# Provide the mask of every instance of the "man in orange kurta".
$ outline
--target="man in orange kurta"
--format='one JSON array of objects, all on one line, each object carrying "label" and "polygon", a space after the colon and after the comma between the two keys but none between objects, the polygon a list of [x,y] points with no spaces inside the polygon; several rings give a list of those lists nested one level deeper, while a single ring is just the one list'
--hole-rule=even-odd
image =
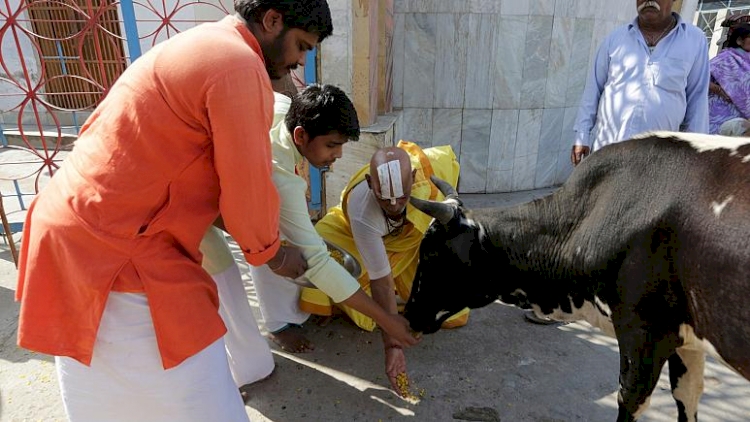
[{"label": "man in orange kurta", "polygon": [[21,347],[56,356],[65,408],[71,420],[138,420],[223,421],[248,420],[242,402],[229,374],[222,341],[225,328],[219,315],[216,285],[202,267],[199,244],[208,226],[221,216],[225,229],[235,238],[251,265],[269,264],[278,274],[296,277],[306,268],[298,249],[280,247],[278,231],[279,199],[271,178],[271,153],[268,135],[272,121],[273,97],[269,76],[278,78],[303,61],[305,53],[333,31],[326,0],[304,1],[236,0],[237,15],[191,29],[153,48],[125,71],[82,128],[74,151],[31,205],[25,222],[16,299],[21,301],[18,342]]}]

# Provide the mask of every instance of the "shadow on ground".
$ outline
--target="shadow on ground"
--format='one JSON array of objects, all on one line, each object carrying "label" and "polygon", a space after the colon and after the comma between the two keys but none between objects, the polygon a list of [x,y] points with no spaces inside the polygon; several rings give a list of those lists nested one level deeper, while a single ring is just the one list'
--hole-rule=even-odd
[{"label": "shadow on ground", "polygon": [[[313,327],[307,329],[317,348],[313,353],[294,355],[276,351],[277,368],[273,376],[250,390],[250,407],[271,421],[305,421],[325,415],[328,420],[374,421],[381,420],[451,420],[454,414],[470,407],[495,409],[502,420],[524,421],[614,420],[615,409],[596,402],[616,391],[618,354],[606,344],[593,344],[557,327],[532,326],[524,322],[520,311],[498,304],[473,312],[468,326],[456,330],[442,331],[424,338],[421,344],[406,351],[409,373],[415,392],[424,389],[424,397],[416,404],[398,398],[390,389],[384,374],[384,360],[379,333],[367,333],[357,328],[347,320],[338,318],[325,328]],[[588,357],[593,352],[600,356],[592,363]]]}]

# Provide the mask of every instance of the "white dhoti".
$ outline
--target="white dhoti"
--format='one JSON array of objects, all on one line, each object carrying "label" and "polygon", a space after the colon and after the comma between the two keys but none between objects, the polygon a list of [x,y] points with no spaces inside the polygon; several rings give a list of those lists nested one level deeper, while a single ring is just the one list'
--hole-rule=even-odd
[{"label": "white dhoti", "polygon": [[270,375],[274,368],[274,360],[267,342],[261,334],[249,303],[239,269],[237,265],[232,265],[226,270],[212,276],[217,286],[220,299],[220,314],[228,330],[224,337],[225,344],[231,372],[237,387],[256,382]]},{"label": "white dhoti", "polygon": [[71,358],[63,357],[55,358],[65,410],[71,422],[133,422],[193,422],[218,421],[245,422],[249,421],[242,399],[230,373],[223,339],[218,340],[176,367],[165,370],[162,365],[146,295],[111,292],[108,299],[98,332],[90,368]]},{"label": "white dhoti", "polygon": [[288,324],[301,324],[309,318],[310,314],[299,310],[299,300],[301,287],[272,272],[266,264],[262,266],[250,266],[250,273],[257,292],[260,310],[267,330],[272,333],[284,328]]}]

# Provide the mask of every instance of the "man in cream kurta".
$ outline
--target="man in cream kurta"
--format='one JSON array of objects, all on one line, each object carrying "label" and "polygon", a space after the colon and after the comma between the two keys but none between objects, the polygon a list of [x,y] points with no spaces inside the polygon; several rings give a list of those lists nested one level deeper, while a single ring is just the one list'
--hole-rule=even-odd
[{"label": "man in cream kurta", "polygon": [[[281,199],[281,212],[279,224],[282,239],[302,249],[309,265],[305,277],[337,302],[343,301],[359,289],[359,283],[340,265],[331,257],[324,242],[316,231],[310,219],[306,198],[307,182],[294,170],[305,159],[295,146],[290,133],[286,127],[284,120],[292,101],[284,95],[275,92],[274,117],[271,134],[273,161],[273,172],[272,177]],[[261,312],[267,329],[271,334],[286,329],[291,324],[301,324],[309,318],[310,314],[299,309],[297,300],[301,287],[277,275],[265,266],[251,266],[251,276],[257,290]]]}]

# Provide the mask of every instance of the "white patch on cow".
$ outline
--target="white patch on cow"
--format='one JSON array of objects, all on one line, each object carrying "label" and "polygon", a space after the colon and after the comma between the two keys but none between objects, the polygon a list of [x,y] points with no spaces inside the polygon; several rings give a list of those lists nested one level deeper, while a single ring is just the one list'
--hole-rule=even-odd
[{"label": "white patch on cow", "polygon": [[469,219],[469,222],[478,226],[478,238],[480,242],[484,239],[486,238],[486,232],[485,228],[481,224],[477,224],[474,220]]},{"label": "white patch on cow", "polygon": [[438,313],[436,316],[436,320],[438,320],[443,316],[448,313],[450,312],[444,310],[439,312]]},{"label": "white patch on cow", "polygon": [[[572,309],[572,313],[563,312],[560,307],[554,309],[551,314],[544,314],[538,305],[532,303],[532,308],[537,315],[541,316],[545,316],[555,320],[569,322],[584,320],[593,326],[597,328],[610,337],[615,337],[614,327],[611,320],[611,310],[602,300],[595,296],[595,300],[599,305],[589,301],[584,301],[583,306],[577,308],[573,305],[571,297],[569,297]],[[599,308],[601,308],[608,315],[603,315]]]},{"label": "white patch on cow", "polygon": [[730,155],[736,154],[736,150],[743,145],[750,144],[750,138],[744,137],[732,137],[691,133],[660,131],[648,132],[633,137],[633,139],[638,139],[647,138],[653,136],[663,138],[674,138],[688,142],[697,152],[704,152],[722,149],[726,149],[730,151]]},{"label": "white patch on cow", "polygon": [[650,405],[651,396],[647,397],[643,404],[641,404],[633,415],[634,420],[638,420],[640,417]]},{"label": "white patch on cow", "polygon": [[601,300],[598,296],[594,296],[594,299],[595,305],[605,312],[607,317],[611,318],[612,313],[611,309],[608,304],[607,304]]},{"label": "white patch on cow", "polygon": [[687,324],[681,324],[679,331],[680,338],[682,338],[684,342],[683,348],[691,350],[702,351],[710,355],[718,361],[729,368],[732,369],[723,359],[718,353],[714,346],[708,341],[703,338],[698,337],[695,333],[693,327]]},{"label": "white patch on cow", "polygon": [[484,231],[483,227],[473,219],[463,216],[460,221],[461,225],[466,225],[473,228],[477,228],[480,230],[480,234]]},{"label": "white patch on cow", "polygon": [[713,201],[711,205],[714,215],[718,218],[721,214],[726,205],[734,199],[734,195],[731,195],[725,199],[722,203],[718,203],[714,201]]},{"label": "white patch on cow", "polygon": [[679,377],[673,389],[672,396],[684,406],[684,410],[687,422],[696,422],[695,416],[697,413],[699,401],[703,391],[704,385],[705,353],[703,350],[693,350],[682,346],[675,351],[685,366],[686,372]]}]

